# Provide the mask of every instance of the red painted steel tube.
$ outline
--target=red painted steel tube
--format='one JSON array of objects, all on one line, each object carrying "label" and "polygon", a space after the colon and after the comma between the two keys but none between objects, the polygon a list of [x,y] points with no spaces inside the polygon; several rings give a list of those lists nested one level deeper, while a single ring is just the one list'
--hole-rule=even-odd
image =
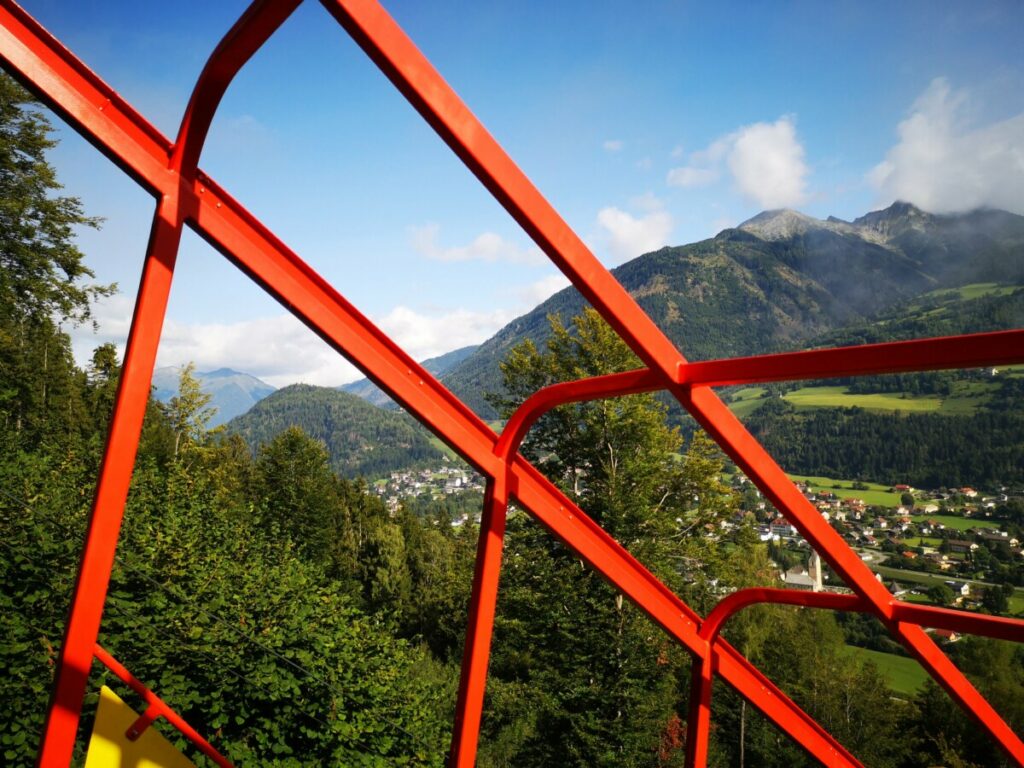
[{"label": "red painted steel tube", "polygon": [[715,671],[715,653],[710,653],[703,657],[693,657],[691,664],[691,683],[687,721],[687,732],[685,748],[685,768],[703,768],[707,762],[710,727],[713,678]]},{"label": "red painted steel tube", "polygon": [[690,362],[680,368],[677,384],[720,386],[775,381],[789,381],[917,371],[981,367],[1024,363],[1024,330],[1008,330],[947,337],[941,337],[717,360]]},{"label": "red painted steel tube", "polygon": [[1016,619],[980,614],[905,602],[894,603],[894,617],[897,621],[922,626],[952,630],[1020,643],[1024,643],[1024,619]]},{"label": "red painted steel tube", "polygon": [[[849,612],[872,612],[872,606],[856,595],[827,592],[810,592],[784,588],[757,587],[738,590],[723,598],[707,616],[701,626],[700,635],[710,643],[715,641],[725,622],[741,609],[757,603],[781,604]],[[953,630],[1016,642],[1024,642],[1024,620],[981,614],[907,602],[898,601],[893,604],[896,620],[919,625]]]},{"label": "red painted steel tube", "polygon": [[220,101],[235,76],[256,52],[288,18],[303,0],[255,0],[221,40],[209,58],[195,86],[180,126],[175,146],[178,168],[187,169],[185,175],[190,178],[194,175],[207,134]]},{"label": "red painted steel tube", "polygon": [[[719,386],[929,370],[942,370],[1024,363],[1024,330],[1010,330],[878,344],[686,363],[680,367],[677,385]],[[661,377],[649,369],[639,369],[574,381],[558,383],[542,388],[529,397],[511,417],[501,437],[518,445],[539,417],[552,408],[568,403],[657,391],[666,388]]]},{"label": "red painted steel tube", "polygon": [[[784,604],[833,610],[871,612],[872,606],[856,595],[821,592],[817,593],[777,588],[749,588],[732,593],[717,604],[701,626],[700,635],[716,648],[718,635],[727,620],[742,608],[758,603]],[[1017,642],[1024,642],[1024,621],[903,602],[896,602],[893,609],[898,621],[945,628]],[[706,764],[707,733],[709,728],[713,662],[707,657],[693,663],[690,717],[688,721],[687,768],[700,768]]]},{"label": "red painted steel tube", "polygon": [[[473,464],[491,477],[501,469],[493,458],[495,436],[478,417],[361,315],[233,199],[200,174],[191,195],[199,204],[194,228],[343,353],[374,380],[415,413]],[[10,0],[0,1],[0,55],[28,81],[37,94],[68,118],[69,122],[148,189],[159,192],[167,182],[168,142],[161,137],[154,140],[146,122]],[[696,642],[692,612],[589,520],[571,505],[544,477],[524,462],[513,471],[512,483],[518,485],[522,502],[550,529],[576,551],[587,550],[586,559],[680,641],[692,648]],[[840,765],[859,765],[833,739],[736,653],[719,659],[721,674],[757,707],[824,763]],[[603,564],[608,558],[632,578],[624,588],[622,579]],[[601,565],[594,562],[594,552],[602,553]]]},{"label": "red painted steel tube", "polygon": [[[680,378],[685,359],[607,270],[598,261],[522,173],[390,17],[374,0],[322,0],[325,6],[468,167],[618,333],[648,367],[661,373],[667,384]],[[740,444],[754,443],[758,450],[747,464],[747,474],[762,492],[782,500],[780,507],[845,580],[873,604],[880,617],[891,618],[891,597],[847,546],[795,490],[782,471],[737,421],[724,417],[725,406],[710,390],[693,399],[687,389],[674,388],[677,397],[729,454]],[[1024,762],[1024,745],[989,707],[974,711],[981,723],[1009,754]],[[962,674],[949,670],[948,688],[960,702],[981,698]],[[924,634],[899,630],[902,639],[918,654],[942,653]]]},{"label": "red painted steel tube", "polygon": [[[133,740],[137,739],[141,732],[158,717],[162,717],[219,766],[223,768],[233,768],[232,764],[222,755],[201,735],[157,695],[140,681],[111,654],[97,643],[94,648],[95,657],[145,701],[148,707],[145,713],[139,718],[126,735]],[[144,726],[140,721],[148,721]]]},{"label": "red painted steel tube", "polygon": [[66,765],[71,759],[94,646],[97,637],[146,406],[175,263],[185,218],[194,214],[194,199],[180,190],[195,177],[197,161],[217,104],[230,78],[295,7],[256,0],[212,54],[182,120],[178,143],[169,156],[167,170],[172,176],[156,208],[122,373],[79,571],[57,667],[53,694],[42,736],[39,765]]},{"label": "red painted steel tube", "polygon": [[171,192],[158,205],[139,290],[91,515],[57,666],[53,691],[42,736],[38,764],[46,768],[69,765],[71,759],[83,700],[102,615],[124,509],[150,390],[150,384],[173,272],[177,241],[173,233],[181,234],[177,195]]},{"label": "red painted steel tube", "polygon": [[[108,100],[103,104],[104,89],[97,86],[98,80],[79,64],[68,64],[66,60],[71,58],[69,54],[58,46],[48,45],[53,40],[44,34],[33,35],[31,28],[33,22],[21,24],[21,30],[17,29],[19,22],[24,22],[26,17],[19,9],[11,11],[12,5],[8,2],[3,6],[15,20],[12,25],[5,24],[5,33],[9,26],[20,32],[21,36],[5,34],[0,46],[5,57],[10,61],[23,73],[35,66],[46,70],[41,78],[33,75],[22,75],[35,84],[35,89],[45,95],[51,103],[56,101],[58,110],[70,117],[83,131],[109,155],[115,157],[117,162],[138,178],[144,178],[147,186],[156,189],[161,187],[160,180],[141,172],[147,165],[151,165],[153,154],[146,151],[147,136],[136,128],[140,123],[145,124],[140,118],[133,121],[130,117],[126,120],[123,114],[116,115],[122,122],[101,119],[96,112],[106,106],[110,106],[114,112],[122,112],[123,102]],[[414,409],[430,423],[477,466],[485,466],[491,463],[482,452],[471,449],[475,442],[478,446],[481,435],[475,434],[477,425],[473,423],[475,417],[469,420],[457,418],[452,422],[445,420],[444,429],[438,429],[430,417],[435,413],[429,408],[424,410]],[[398,370],[407,359],[403,360],[403,355],[389,356],[387,348],[369,349],[365,357],[348,350],[357,362],[365,360],[361,365],[379,383],[386,378],[392,385],[385,388],[395,393],[396,386],[405,383],[395,377],[403,374]],[[542,510],[534,508],[534,512],[559,535],[558,526],[552,524],[552,520],[545,520],[545,512],[550,513],[553,509],[542,509],[545,505],[549,506],[558,501],[557,495],[553,494],[551,489],[543,489],[543,484],[525,482],[523,488],[538,497],[534,503],[541,506]],[[241,231],[233,234],[243,238],[254,236],[256,246],[270,244],[272,251],[275,240],[265,230],[243,212],[241,216]],[[793,732],[794,737],[813,753],[815,749],[822,750],[819,754],[826,754],[830,748],[829,741],[812,732],[805,734],[797,727]],[[202,220],[205,216],[210,222],[221,223],[216,214],[210,210],[210,198],[207,198],[207,204],[200,207],[198,229],[230,256],[233,249],[218,242],[216,237],[204,229]],[[428,405],[441,406],[442,410],[449,406],[461,412],[463,416],[468,415],[468,410],[441,387],[441,392],[434,392],[427,398],[432,401]],[[734,677],[742,681],[750,672],[744,669],[738,660],[728,658],[721,665],[723,677]],[[363,325],[362,335],[352,347],[368,344],[371,348],[381,341],[374,335],[381,335],[374,328]],[[636,591],[630,592],[627,588],[627,594],[653,616],[658,600],[649,601],[638,598]],[[319,279],[306,267],[305,281],[300,280],[299,289],[308,289],[311,283],[316,290],[323,287],[317,284]],[[300,312],[309,325],[317,328],[320,334],[326,337],[332,335],[320,326],[309,314]],[[582,265],[588,269],[593,268],[599,272],[597,282],[602,282],[601,274],[608,274],[588,255],[592,262]],[[413,379],[422,372],[413,363],[404,373]],[[614,582],[622,586],[607,570],[594,563],[597,568]],[[610,290],[622,289],[609,275],[607,280],[602,283],[615,286]],[[639,344],[639,337],[635,334],[627,334],[627,340]],[[350,320],[354,320],[358,326],[361,317],[356,313],[349,313]],[[98,101],[90,102],[86,96],[100,96]],[[242,263],[243,268],[252,272],[252,264]],[[274,293],[281,299],[288,291],[279,291]],[[577,275],[577,281],[584,281],[589,275]],[[611,552],[613,563],[618,554],[612,547]],[[234,203],[222,195],[219,202]],[[16,60],[27,63],[27,67],[19,67]],[[70,106],[64,107],[60,106],[62,99]],[[749,685],[740,684],[736,686],[741,690]],[[207,191],[201,188],[195,191],[200,194]],[[427,64],[427,75],[431,75],[432,71]],[[35,54],[40,50],[44,53],[41,57]],[[531,193],[532,187],[526,190],[527,196]],[[521,181],[525,182],[528,188],[528,183],[523,176]],[[648,354],[641,354],[642,359],[648,357]],[[468,128],[473,130],[473,124],[469,123]],[[285,287],[296,288],[295,284]],[[423,386],[425,382],[421,380],[419,385]],[[59,97],[54,97],[54,93],[59,93]],[[612,325],[622,325],[614,321]],[[458,437],[466,438],[465,440],[455,439]],[[529,227],[532,233],[536,228]],[[156,170],[150,166],[149,171]],[[534,189],[531,194],[537,195]],[[73,86],[70,81],[76,81]],[[549,239],[549,244],[555,242]],[[432,379],[426,378],[432,384]],[[642,567],[638,572],[643,573]],[[579,546],[572,546],[578,550]],[[104,136],[110,141],[105,141]]]},{"label": "red painted steel tube", "polygon": [[501,473],[488,480],[481,522],[472,593],[470,602],[464,650],[448,765],[454,768],[470,768],[475,765],[497,600],[508,500],[507,479]]},{"label": "red painted steel tube", "polygon": [[741,609],[757,603],[771,603],[842,611],[871,612],[871,606],[860,596],[841,593],[805,591],[781,588],[748,588],[733,592],[721,600],[708,615],[701,627],[700,635],[710,643],[714,643],[726,621]]}]

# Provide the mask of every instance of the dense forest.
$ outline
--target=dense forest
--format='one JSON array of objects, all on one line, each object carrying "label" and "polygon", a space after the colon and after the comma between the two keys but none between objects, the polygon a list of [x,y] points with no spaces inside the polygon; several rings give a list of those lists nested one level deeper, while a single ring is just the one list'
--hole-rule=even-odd
[{"label": "dense forest", "polygon": [[[261,442],[254,454],[240,438],[209,427],[209,403],[185,367],[177,396],[165,405],[150,401],[99,641],[240,766],[440,766],[447,751],[477,533],[473,521],[454,527],[446,508],[386,509],[359,478],[339,477],[322,442],[294,427]],[[96,284],[72,238],[73,226],[91,223],[76,200],[62,196],[44,152],[52,145],[45,117],[18,86],[0,77],[0,593],[0,698],[0,749],[8,766],[33,763],[119,371],[116,348],[102,344],[84,371],[75,364],[62,323],[89,322],[90,301],[113,288]],[[521,511],[511,511],[479,761],[480,766],[682,766],[690,659],[645,617]],[[738,498],[719,481],[722,464],[715,447],[699,432],[684,442],[656,398],[643,395],[561,408],[538,423],[524,449],[543,471],[683,598],[703,613],[733,587],[777,582],[777,570],[748,523],[721,537],[707,533],[737,514]],[[869,766],[1000,765],[1006,761],[933,684],[914,696],[895,699],[874,664],[848,652],[843,626],[829,612],[760,607],[731,620],[724,635]],[[528,341],[509,349],[496,408],[507,413],[529,391],[553,381],[632,368],[637,362],[607,326],[588,311],[567,327],[555,321],[542,348]],[[725,686],[715,688],[711,764],[749,766],[808,766],[812,761]],[[1019,732],[1024,726],[1024,657],[1010,644],[968,639],[950,652]],[[82,721],[83,750],[100,684],[109,683],[138,708],[138,701],[95,664]],[[160,723],[156,724],[184,749],[185,742]]]},{"label": "dense forest", "polygon": [[933,414],[872,413],[859,408],[821,409],[801,413],[778,397],[769,399],[746,420],[747,426],[782,466],[801,473],[866,480],[890,484],[905,483],[924,488],[958,487],[968,485],[990,488],[1021,485],[1024,481],[1020,437],[1024,432],[1024,415],[1013,411],[982,412],[968,418]]}]

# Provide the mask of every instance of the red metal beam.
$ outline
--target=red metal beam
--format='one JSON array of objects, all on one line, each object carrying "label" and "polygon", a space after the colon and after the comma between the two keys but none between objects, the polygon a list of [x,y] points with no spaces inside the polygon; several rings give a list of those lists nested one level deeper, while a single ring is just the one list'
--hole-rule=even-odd
[{"label": "red metal beam", "polygon": [[[493,478],[501,468],[493,457],[496,436],[478,417],[383,334],[241,206],[199,172],[193,188],[183,191],[199,209],[189,224],[318,333],[423,420],[476,467]],[[145,187],[160,195],[168,183],[169,142],[10,0],[0,1],[0,55],[26,84]],[[693,613],[525,461],[518,459],[511,474],[522,501],[557,536],[619,588],[674,637],[699,652]],[[859,766],[858,762],[735,652],[720,662],[721,674],[770,719],[789,732],[804,748],[826,764]]]},{"label": "red metal beam", "polygon": [[[638,354],[669,385],[682,379],[683,359],[606,270],[592,256],[379,6],[365,0],[325,3],[424,116]],[[349,357],[492,478],[503,469],[494,459],[494,435],[466,407],[421,369],[237,204],[200,175],[190,189],[177,190],[190,209],[189,223],[299,315],[309,326]],[[0,52],[26,80],[95,143],[154,191],[167,194],[167,143],[108,89],[9,1],[5,0]],[[540,520],[696,654],[707,655],[708,649],[695,639],[689,610],[521,458],[517,456],[510,468],[510,489]],[[852,555],[802,499],[771,459],[748,444],[751,439],[710,391],[673,386],[676,394],[730,455],[747,454],[749,461],[737,462],[826,555],[835,568],[870,599],[878,613],[891,618],[891,599]],[[824,763],[856,764],[790,703],[773,712],[772,691],[758,693],[758,678],[742,658],[725,654],[718,660],[721,674]],[[1020,755],[1020,742],[996,715],[993,733],[1009,753]],[[935,663],[966,705],[973,690],[962,676]],[[922,636],[898,624],[901,635],[919,654],[938,650]],[[978,708],[985,725],[990,713]],[[117,113],[113,119],[104,119],[103,111]]]},{"label": "red metal beam", "polygon": [[[944,370],[1024,363],[1024,329],[885,343],[706,361],[689,362],[679,368],[676,384],[713,387],[774,381],[789,381],[929,370]],[[532,425],[545,412],[562,404],[657,391],[665,388],[663,378],[649,368],[554,384],[539,390],[529,397],[510,419],[501,437],[519,445]]]},{"label": "red metal beam", "polygon": [[1024,330],[1008,330],[964,335],[872,344],[689,363],[679,371],[678,384],[718,386],[775,381],[791,381],[865,375],[1006,365],[1024,362]]},{"label": "red metal beam", "polygon": [[[719,634],[725,622],[741,609],[757,603],[782,604],[842,611],[872,612],[872,606],[861,597],[854,595],[824,592],[813,592],[776,588],[749,588],[734,592],[719,602],[701,625],[700,635],[717,650]],[[1024,643],[1024,621],[903,602],[896,602],[894,606],[897,621],[910,622],[935,627],[941,627]],[[694,663],[691,678],[690,713],[688,720],[687,753],[686,768],[702,768],[706,765],[712,685],[715,668],[713,655]]]},{"label": "red metal beam", "polygon": [[167,721],[209,758],[222,768],[233,768],[232,764],[172,708],[137,678],[112,655],[97,643],[94,647],[95,657],[124,683],[127,685],[147,703],[147,709],[131,727],[126,735],[130,740],[134,740],[159,717],[163,717]]},{"label": "red metal beam", "polygon": [[459,686],[448,765],[454,768],[470,768],[475,765],[497,600],[508,500],[508,479],[500,473],[488,481],[481,521],[472,593],[470,602]]}]

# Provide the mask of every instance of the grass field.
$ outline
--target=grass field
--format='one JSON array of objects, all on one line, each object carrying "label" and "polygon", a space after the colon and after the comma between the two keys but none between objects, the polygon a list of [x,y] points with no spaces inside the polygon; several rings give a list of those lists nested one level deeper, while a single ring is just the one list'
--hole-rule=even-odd
[{"label": "grass field", "polygon": [[447,444],[431,432],[428,437],[429,442],[451,460],[460,458]]},{"label": "grass field", "polygon": [[[933,413],[951,416],[972,415],[990,400],[996,384],[985,381],[956,381],[950,395],[943,397],[937,395],[912,395],[895,392],[885,393],[851,394],[846,386],[827,386],[805,387],[788,392],[782,397],[797,410],[807,410],[821,408],[848,408],[857,407],[870,412]],[[729,407],[739,418],[746,418],[765,402],[763,396],[765,389],[761,387],[747,387],[732,394]],[[1008,375],[1019,375],[1016,370]]]},{"label": "grass field", "polygon": [[912,521],[916,523],[928,520],[934,520],[950,528],[960,531],[964,531],[975,528],[987,528],[998,529],[999,525],[993,521],[973,518],[966,518],[957,516],[936,514],[916,514],[911,516]]},{"label": "grass field", "polygon": [[[994,283],[979,283],[972,284],[956,289],[962,298],[967,299],[973,299],[988,295],[1007,295],[1012,293],[1017,290],[1020,286],[1005,285],[1001,285]],[[935,293],[942,293],[941,289]]]},{"label": "grass field", "polygon": [[938,583],[943,583],[948,580],[954,580],[957,578],[946,574],[929,574],[924,572],[912,571],[887,567],[883,565],[876,565],[872,564],[871,569],[880,574],[887,580],[896,580],[905,583],[919,584],[928,587],[933,586]]},{"label": "grass field", "polygon": [[894,692],[908,695],[912,695],[923,686],[928,676],[922,667],[913,659],[854,646],[847,646],[849,652],[865,660],[871,660],[875,664]]},{"label": "grass field", "polygon": [[795,481],[807,482],[815,492],[825,491],[833,493],[842,498],[857,498],[863,500],[866,504],[890,507],[896,507],[901,503],[899,494],[891,492],[888,486],[875,483],[863,483],[867,486],[867,490],[856,490],[851,487],[853,481],[836,479],[825,477],[790,474],[790,478]]},{"label": "grass field", "polygon": [[764,403],[763,396],[766,390],[762,387],[746,387],[733,393],[728,406],[738,418],[742,418],[746,417]]},{"label": "grass field", "polygon": [[1017,589],[1014,594],[1009,599],[1008,611],[1011,616],[1024,617],[1024,591]]},{"label": "grass field", "polygon": [[938,412],[942,408],[943,401],[938,396],[902,396],[898,393],[849,394],[846,386],[827,386],[825,387],[806,387],[786,393],[783,398],[799,410],[814,408],[858,407],[870,411],[920,413]]}]

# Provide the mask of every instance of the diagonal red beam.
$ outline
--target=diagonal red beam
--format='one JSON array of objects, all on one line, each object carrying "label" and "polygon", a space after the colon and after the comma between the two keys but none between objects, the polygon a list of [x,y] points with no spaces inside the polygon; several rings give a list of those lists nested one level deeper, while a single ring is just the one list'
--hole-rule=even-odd
[{"label": "diagonal red beam", "polygon": [[[130,734],[132,739],[138,738],[142,731],[159,717],[163,717],[176,729],[217,765],[223,768],[233,768],[232,764],[170,706],[138,679],[111,654],[97,643],[94,647],[94,656],[116,676],[127,685],[147,703],[148,707],[146,711],[132,727]],[[140,721],[144,721],[144,727],[140,725]]]},{"label": "diagonal red beam", "polygon": [[[244,209],[200,174],[191,191],[191,201],[198,204],[197,218],[191,225],[378,383],[417,414],[473,464],[492,477],[502,469],[493,457],[495,435],[464,405],[370,323]],[[167,167],[171,145],[10,0],[0,1],[0,54],[37,94],[148,189],[160,195],[168,182]],[[646,611],[659,624],[697,654],[707,650],[695,641],[694,614],[524,460],[518,460],[511,477],[519,487],[520,499],[553,532]],[[823,763],[838,765],[860,764],[735,651],[729,650],[720,665],[722,675],[768,717]]]}]

